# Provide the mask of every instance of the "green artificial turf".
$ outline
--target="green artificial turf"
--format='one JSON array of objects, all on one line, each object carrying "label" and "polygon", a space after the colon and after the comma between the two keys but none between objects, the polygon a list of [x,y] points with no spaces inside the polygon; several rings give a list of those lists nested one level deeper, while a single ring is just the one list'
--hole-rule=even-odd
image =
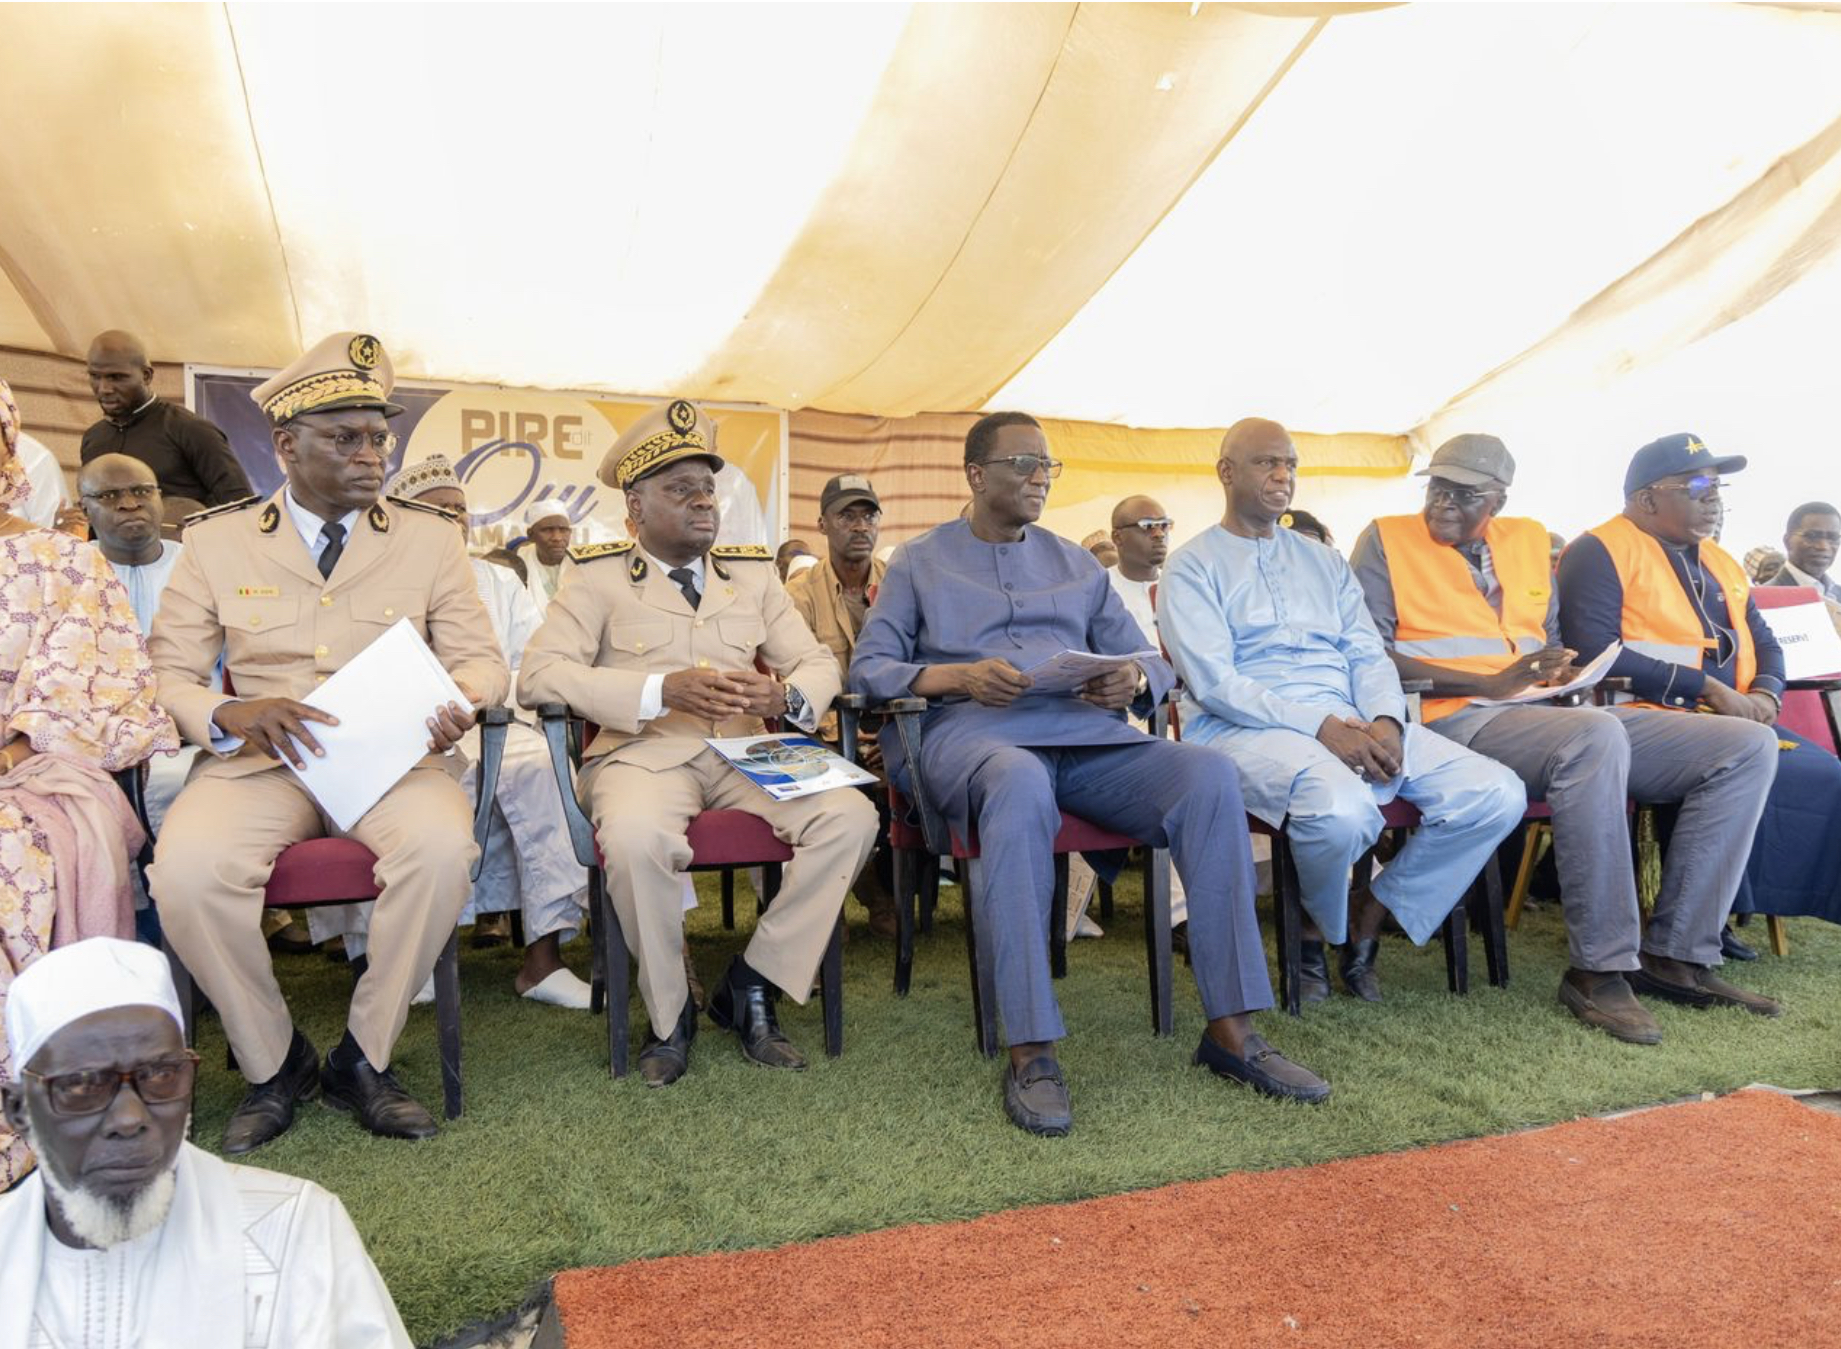
[{"label": "green artificial turf", "polygon": [[[427,1144],[380,1141],[322,1105],[307,1106],[290,1134],[246,1160],[316,1180],[343,1198],[419,1344],[512,1309],[554,1271],[660,1255],[766,1246],[905,1223],[961,1219],[1016,1205],[1075,1199],[1242,1170],[1294,1165],[1504,1131],[1760,1081],[1790,1086],[1836,1086],[1841,1004],[1841,931],[1816,921],[1792,922],[1793,955],[1737,967],[1737,980],[1785,1000],[1783,1020],[1652,1005],[1667,1037],[1659,1048],[1628,1047],[1577,1025],[1554,1001],[1566,946],[1555,906],[1529,911],[1511,940],[1512,986],[1487,987],[1480,943],[1472,940],[1470,996],[1446,994],[1442,950],[1389,939],[1382,948],[1386,1003],[1372,1007],[1340,995],[1295,1021],[1273,1012],[1260,1018],[1273,1045],[1332,1081],[1334,1100],[1320,1109],[1268,1102],[1189,1065],[1202,1022],[1193,983],[1178,960],[1175,1038],[1151,1037],[1139,896],[1128,878],[1106,938],[1072,946],[1069,977],[1057,987],[1071,1035],[1062,1050],[1077,1122],[1069,1138],[1043,1141],[1018,1132],[1001,1113],[999,1066],[975,1053],[958,891],[943,888],[939,928],[920,940],[911,997],[891,994],[892,944],[871,938],[853,901],[846,958],[846,1055],[824,1060],[818,1003],[782,1007],[782,1024],[815,1061],[803,1075],[764,1071],[742,1061],[733,1038],[703,1021],[686,1080],[663,1092],[609,1079],[602,1019],[520,1001],[511,990],[516,952],[461,950],[467,1113]],[[350,982],[345,969],[316,954],[276,962],[299,1024],[323,1051],[340,1033]],[[201,1026],[197,1140],[213,1148],[243,1083],[225,1070],[221,1029],[211,1017]],[[441,1100],[432,1006],[414,1008],[395,1064],[406,1085],[433,1108]],[[714,982],[753,924],[722,931],[711,878],[702,878],[703,906],[690,916],[691,945],[706,984]],[[567,956],[585,974],[589,948],[578,940]],[[635,998],[633,1034],[645,1024]],[[1763,947],[1762,922],[1747,931]]]}]

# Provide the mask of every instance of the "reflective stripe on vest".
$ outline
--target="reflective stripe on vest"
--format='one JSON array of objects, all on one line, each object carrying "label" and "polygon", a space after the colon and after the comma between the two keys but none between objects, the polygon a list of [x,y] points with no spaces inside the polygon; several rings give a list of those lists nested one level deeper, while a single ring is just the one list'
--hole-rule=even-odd
[{"label": "reflective stripe on vest", "polygon": [[[1695,669],[1704,669],[1708,655],[1717,651],[1716,638],[1707,634],[1692,599],[1659,542],[1621,514],[1588,532],[1604,546],[1622,585],[1621,637],[1626,647],[1643,655]],[[1726,621],[1736,637],[1735,684],[1740,692],[1748,691],[1756,672],[1756,655],[1747,620],[1750,584],[1739,563],[1713,542],[1701,542],[1697,552],[1701,566],[1720,583],[1727,605]]]},{"label": "reflective stripe on vest", "polygon": [[[1421,515],[1383,517],[1375,521],[1386,556],[1397,617],[1394,652],[1448,669],[1493,675],[1524,655],[1547,646],[1546,624],[1551,596],[1550,546],[1547,531],[1537,521],[1515,518],[1490,520],[1484,534],[1503,605],[1500,617],[1478,589],[1469,563],[1456,548],[1435,541]],[[1467,698],[1424,698],[1420,718],[1428,723],[1466,706]]]}]

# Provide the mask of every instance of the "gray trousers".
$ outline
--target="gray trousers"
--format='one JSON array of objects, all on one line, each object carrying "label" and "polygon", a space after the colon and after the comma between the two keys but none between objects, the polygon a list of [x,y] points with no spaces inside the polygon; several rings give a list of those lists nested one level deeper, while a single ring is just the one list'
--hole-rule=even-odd
[{"label": "gray trousers", "polygon": [[[1510,767],[1524,780],[1531,800],[1544,799],[1549,806],[1572,966],[1585,971],[1626,971],[1638,968],[1638,951],[1708,967],[1720,963],[1720,929],[1733,902],[1776,769],[1777,737],[1770,727],[1744,720],[1635,707],[1571,708],[1532,705],[1505,709],[1470,708],[1432,722],[1430,728]],[[1660,893],[1647,930],[1641,926],[1626,818],[1626,797],[1643,804],[1680,803],[1679,820],[1665,858]]]}]

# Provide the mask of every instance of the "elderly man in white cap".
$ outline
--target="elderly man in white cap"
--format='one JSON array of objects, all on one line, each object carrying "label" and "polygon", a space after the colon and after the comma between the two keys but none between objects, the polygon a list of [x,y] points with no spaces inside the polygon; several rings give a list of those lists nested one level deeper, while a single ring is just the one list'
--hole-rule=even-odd
[{"label": "elderly man in white cap", "polygon": [[410,1345],[390,1296],[338,1198],[308,1181],[222,1161],[185,1142],[197,1056],[185,1049],[178,1002],[164,958],[151,947],[98,937],[53,950],[15,980],[5,1014],[6,1037],[20,1080],[0,1086],[0,1103],[11,1126],[30,1140],[41,1166],[0,1203],[0,1345],[25,1349],[121,1349],[183,1345],[190,1349],[262,1349],[309,1345],[327,1349]]},{"label": "elderly man in white cap", "polygon": [[[522,911],[526,946],[515,990],[530,1000],[581,1010],[589,1008],[590,986],[563,964],[559,947],[580,929],[586,902],[586,874],[573,856],[546,742],[527,722],[514,722],[508,729],[496,794],[496,820],[482,869],[460,921],[462,925],[515,909]],[[478,558],[470,559],[476,584],[515,682],[525,647],[540,622],[530,595],[509,568]],[[417,502],[451,513],[465,538],[468,525],[468,500],[449,459],[436,454],[402,470],[385,485],[385,496]],[[309,924],[316,944],[343,930],[347,953],[356,961],[366,949],[370,904],[310,909]],[[477,759],[479,734],[476,728],[461,742],[460,750]],[[465,781],[471,799],[475,781],[470,774]]]},{"label": "elderly man in white cap", "polygon": [[554,496],[529,504],[522,519],[529,540],[516,551],[525,560],[528,577],[528,590],[540,618],[546,613],[550,602],[573,564],[568,554],[573,536],[573,523],[566,503]]}]

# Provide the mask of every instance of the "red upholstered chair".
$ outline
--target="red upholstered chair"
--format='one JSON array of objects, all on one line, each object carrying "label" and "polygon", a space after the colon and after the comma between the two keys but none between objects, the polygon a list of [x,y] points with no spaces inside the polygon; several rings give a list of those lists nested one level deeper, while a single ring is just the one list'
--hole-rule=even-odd
[{"label": "red upholstered chair", "polygon": [[[277,858],[265,888],[264,908],[295,909],[373,900],[381,893],[373,875],[377,857],[370,849],[348,838],[317,838],[290,845]],[[458,1119],[463,1109],[457,934],[450,933],[433,969],[445,1116]],[[470,874],[477,879],[490,835],[493,803],[511,712],[502,706],[480,711],[481,759],[476,768],[476,809],[473,832],[479,851]],[[168,940],[162,943],[186,1017],[186,1042],[192,1042],[195,990],[192,978]]]},{"label": "red upholstered chair", "polygon": [[[920,866],[923,858],[954,857],[965,899],[966,935],[972,985],[974,1025],[979,1051],[988,1058],[997,1056],[995,966],[974,919],[974,897],[983,881],[978,839],[959,837],[932,806],[919,764],[920,724],[927,700],[907,697],[875,709],[892,717],[903,742],[917,799],[913,802],[891,784],[890,844],[894,852],[898,925],[895,991],[905,997],[910,987]],[[1170,863],[1167,850],[1145,846],[1144,877],[1145,921],[1153,1032],[1160,1037],[1173,1034]],[[1068,854],[1075,852],[1119,850],[1142,846],[1141,841],[1108,830],[1063,811],[1053,845],[1056,863],[1056,902],[1051,904],[1045,939],[1049,944],[1053,977],[1066,976],[1065,898]],[[845,706],[846,742],[854,738],[853,707]]]},{"label": "red upholstered chair", "polygon": [[[582,749],[591,744],[599,728],[577,717],[562,703],[549,703],[536,709],[548,744],[576,859],[588,870],[595,950],[594,1009],[598,1011],[604,998],[607,1016],[611,1075],[617,1079],[626,1075],[629,1057],[630,953],[607,889],[602,856],[594,831],[576,796],[571,769],[579,766]],[[770,904],[779,890],[781,867],[793,858],[792,849],[779,839],[765,819],[746,810],[705,810],[693,818],[686,832],[692,851],[691,871],[723,870],[760,865],[765,870],[763,904]],[[843,1052],[842,1003],[843,918],[841,910],[819,969],[826,1054],[834,1059]]]}]

